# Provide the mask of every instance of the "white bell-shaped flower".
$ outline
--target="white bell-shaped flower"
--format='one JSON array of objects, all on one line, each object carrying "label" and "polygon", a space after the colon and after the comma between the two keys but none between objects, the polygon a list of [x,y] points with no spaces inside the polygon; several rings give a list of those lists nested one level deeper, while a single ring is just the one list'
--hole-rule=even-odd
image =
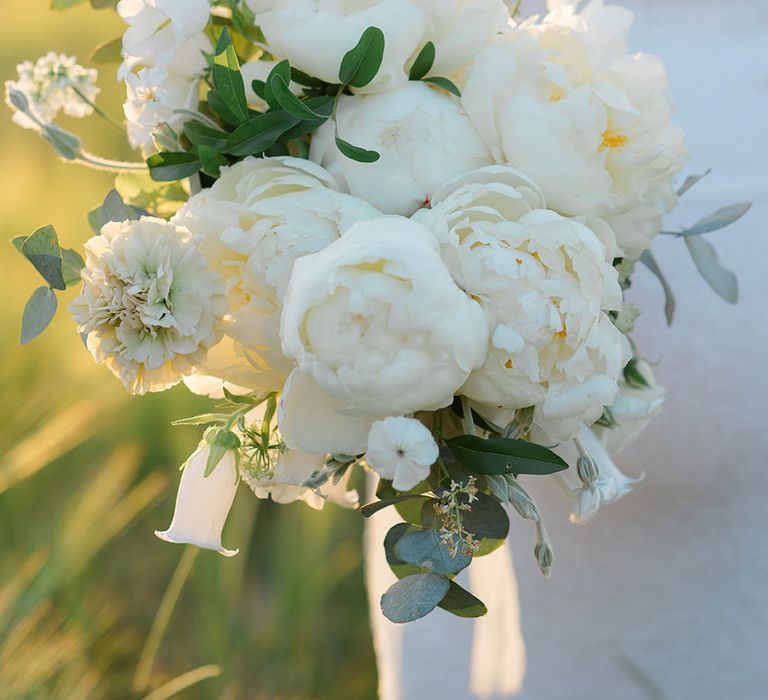
[{"label": "white bell-shaped flower", "polygon": [[224,548],[221,541],[223,528],[232,505],[238,484],[238,475],[234,451],[228,450],[213,471],[206,478],[205,473],[211,447],[208,442],[203,441],[184,466],[177,496],[173,518],[170,527],[165,531],[156,531],[154,535],[168,542],[180,544],[192,544],[199,547],[212,550],[228,557],[236,555],[239,550],[231,550]]}]

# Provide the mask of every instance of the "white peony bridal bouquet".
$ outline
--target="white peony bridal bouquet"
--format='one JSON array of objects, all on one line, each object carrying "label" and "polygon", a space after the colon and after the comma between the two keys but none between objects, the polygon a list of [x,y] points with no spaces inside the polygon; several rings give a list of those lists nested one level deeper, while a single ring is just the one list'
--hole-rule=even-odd
[{"label": "white peony bridal bouquet", "polygon": [[[682,129],[674,126],[665,70],[659,58],[627,51],[631,12],[602,2],[548,1],[548,15],[521,18],[519,3],[480,0],[90,0],[93,7],[113,6],[127,25],[124,35],[95,49],[93,62],[115,62],[126,91],[124,119],[116,120],[97,106],[97,72],[57,53],[18,66],[18,78],[6,82],[6,99],[19,126],[39,132],[65,161],[115,172],[115,187],[88,217],[94,233],[82,254],[62,247],[52,225],[12,242],[44,279],[23,310],[22,343],[35,339],[54,315],[59,292],[80,286],[68,309],[89,352],[134,394],[163,391],[179,383],[212,399],[211,413],[177,421],[205,431],[183,469],[172,524],[157,537],[236,555],[222,544],[222,529],[240,483],[260,498],[359,507],[349,479],[361,470],[377,477],[376,498],[359,509],[366,518],[392,506],[403,517],[382,542],[397,581],[380,600],[384,615],[395,623],[416,620],[438,607],[463,617],[485,615],[485,604],[455,581],[456,574],[504,543],[513,517],[531,521],[536,531],[535,558],[547,575],[554,559],[540,511],[525,486],[531,478],[557,478],[572,500],[572,520],[582,523],[628,492],[635,480],[621,474],[613,460],[663,406],[664,392],[630,336],[640,309],[624,297],[642,264],[659,278],[667,295],[666,316],[671,323],[675,302],[650,245],[659,233],[683,240],[704,278],[726,301],[736,302],[737,284],[704,236],[746,214],[748,204],[723,208],[684,230],[663,231],[662,219],[700,176],[676,185],[686,158]],[[92,154],[56,121],[61,112],[72,117],[100,116],[118,126],[141,156],[127,163]]]}]

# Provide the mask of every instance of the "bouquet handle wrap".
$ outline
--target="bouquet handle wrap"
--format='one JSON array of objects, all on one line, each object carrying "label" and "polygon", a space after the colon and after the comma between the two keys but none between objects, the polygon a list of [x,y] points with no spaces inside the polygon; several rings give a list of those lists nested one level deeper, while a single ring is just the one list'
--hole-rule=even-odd
[{"label": "bouquet handle wrap", "polygon": [[[468,698],[507,698],[515,696],[521,689],[526,667],[525,650],[521,628],[517,584],[509,545],[505,544],[490,555],[476,558],[471,567],[459,576],[461,583],[487,604],[488,615],[473,620],[455,617],[439,609],[428,617],[406,625],[397,625],[386,619],[380,611],[380,597],[396,580],[386,561],[383,543],[387,531],[400,520],[395,508],[387,508],[367,519],[365,527],[366,575],[373,640],[379,677],[379,700],[408,700],[427,696],[439,687],[442,700],[464,700]],[[428,675],[437,667],[427,661],[441,657],[440,678]]]}]

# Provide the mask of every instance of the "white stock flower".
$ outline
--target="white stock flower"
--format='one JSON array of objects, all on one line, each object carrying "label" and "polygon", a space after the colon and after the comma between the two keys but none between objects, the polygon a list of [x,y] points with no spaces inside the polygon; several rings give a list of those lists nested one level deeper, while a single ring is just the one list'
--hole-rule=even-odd
[{"label": "white stock flower", "polygon": [[[6,102],[14,111],[13,121],[22,127],[39,130],[41,125],[37,122],[49,123],[54,121],[62,111],[68,116],[79,118],[89,116],[94,111],[90,103],[94,102],[100,90],[96,83],[98,76],[96,69],[87,69],[79,65],[74,57],[50,52],[33,63],[28,60],[17,65],[17,81],[5,81]],[[9,96],[11,91],[21,92],[26,99],[31,116],[19,110],[11,101]]]},{"label": "white stock flower", "polygon": [[432,209],[420,212],[417,219],[432,229],[441,244],[442,255],[457,284],[481,304],[491,329],[489,351],[484,366],[473,373],[459,391],[474,401],[493,409],[512,410],[535,406],[534,422],[546,431],[551,440],[559,441],[575,436],[580,422],[593,422],[614,399],[618,390],[617,379],[629,356],[628,343],[603,311],[620,309],[623,297],[612,262],[614,245],[609,227],[591,222],[602,238],[585,224],[548,211],[539,188],[523,174],[505,166],[492,166],[447,184],[436,193]]},{"label": "white stock flower", "polygon": [[155,531],[156,536],[168,542],[179,544],[190,544],[206,549],[210,549],[228,557],[236,555],[238,551],[224,548],[222,544],[222,531],[233,502],[238,484],[238,474],[234,452],[228,450],[213,471],[206,478],[205,473],[211,448],[205,440],[184,464],[171,525],[166,531]]},{"label": "white stock flower", "polygon": [[438,253],[437,242],[426,227],[402,217],[388,216],[357,223],[340,239],[319,253],[296,260],[282,315],[281,336],[285,353],[295,358],[302,373],[311,374],[323,389],[342,403],[341,409],[349,413],[378,417],[446,407],[471,371],[484,364],[489,330],[481,308],[456,287]]},{"label": "white stock flower", "polygon": [[430,431],[421,423],[415,419],[403,417],[390,417],[373,424],[368,440],[368,446],[365,458],[368,465],[384,479],[392,480],[394,488],[399,491],[408,491],[429,476],[430,468],[437,460],[439,452],[438,447]]},{"label": "white stock flower", "polygon": [[228,307],[225,331],[231,341],[220,353],[212,352],[211,363],[203,367],[204,372],[253,390],[279,391],[295,364],[281,353],[279,330],[280,314],[294,263],[299,257],[321,250],[334,241],[356,221],[377,216],[379,212],[366,202],[339,192],[330,174],[310,161],[290,157],[270,158],[250,157],[229,168],[223,168],[220,179],[211,187],[192,197],[173,219],[203,239],[201,247],[209,262],[226,279]]},{"label": "white stock flower", "polygon": [[87,346],[97,363],[106,365],[124,384],[131,393],[140,394],[165,390],[179,382],[184,375],[191,374],[204,360],[208,349],[219,340],[221,321],[224,311],[223,285],[220,276],[209,270],[195,240],[187,229],[160,219],[145,217],[138,221],[110,222],[102,228],[101,235],[91,238],[85,245],[87,256],[82,274],[83,286],[81,293],[69,307],[81,333],[87,334]]},{"label": "white stock flower", "polygon": [[507,162],[529,174],[544,190],[549,206],[563,215],[595,214],[607,220],[616,231],[618,242],[625,255],[636,258],[660,229],[662,217],[676,202],[672,183],[684,157],[683,132],[671,122],[672,109],[667,92],[667,77],[660,60],[650,55],[627,53],[625,38],[634,16],[620,7],[603,7],[602,2],[594,0],[578,15],[571,4],[561,4],[541,22],[529,21],[487,45],[469,72],[463,95],[464,106],[498,162]]},{"label": "white stock flower", "polygon": [[344,139],[357,146],[377,151],[381,157],[376,163],[359,163],[341,154],[335,143],[335,125],[329,121],[316,132],[312,140],[310,158],[328,169],[349,192],[372,203],[385,213],[409,216],[430,201],[435,190],[448,179],[489,164],[491,160],[487,149],[457,99],[422,82],[410,82],[391,91],[374,95],[341,97],[337,113],[338,133]]}]

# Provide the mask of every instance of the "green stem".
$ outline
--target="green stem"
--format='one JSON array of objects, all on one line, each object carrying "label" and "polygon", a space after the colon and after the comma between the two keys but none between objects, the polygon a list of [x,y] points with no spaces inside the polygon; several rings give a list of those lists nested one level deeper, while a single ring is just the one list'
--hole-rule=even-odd
[{"label": "green stem", "polygon": [[517,0],[517,1],[514,7],[511,12],[511,15],[513,19],[516,17],[520,10],[522,4],[522,0]]},{"label": "green stem", "polygon": [[466,397],[462,396],[461,401],[463,412],[463,416],[465,432],[470,435],[476,435],[476,429],[472,415],[472,410],[469,401]]},{"label": "green stem", "polygon": [[148,171],[147,165],[142,162],[134,162],[118,161],[102,158],[93,154],[81,150],[75,162],[82,164],[92,168],[93,169],[111,172],[134,171]]},{"label": "green stem", "polygon": [[111,126],[125,136],[125,130],[124,126],[102,110],[96,104],[90,100],[76,87],[70,83],[70,87],[73,91],[83,102],[91,107],[97,115],[104,119]]}]

